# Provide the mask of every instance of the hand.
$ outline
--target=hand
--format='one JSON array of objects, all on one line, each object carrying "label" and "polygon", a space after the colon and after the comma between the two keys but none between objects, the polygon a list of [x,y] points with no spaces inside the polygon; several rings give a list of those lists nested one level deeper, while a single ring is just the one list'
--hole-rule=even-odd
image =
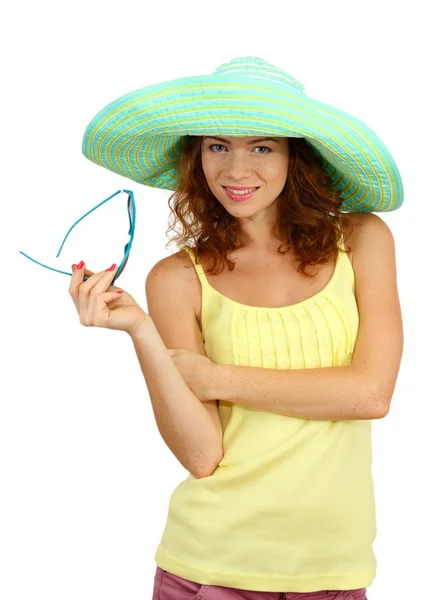
[{"label": "hand", "polygon": [[215,400],[213,380],[214,381],[216,363],[214,363],[205,356],[185,349],[168,349],[173,361],[189,388],[200,401]]},{"label": "hand", "polygon": [[[79,271],[75,265],[71,265],[73,271],[69,288],[69,292],[72,298],[80,318],[80,323],[85,326],[93,326],[125,331],[131,335],[144,322],[148,315],[136,302],[131,295],[117,287],[110,284],[116,272],[116,268],[111,271],[102,271],[95,274],[83,266]],[[89,278],[84,281],[85,274]],[[123,291],[119,295],[117,291]]]}]

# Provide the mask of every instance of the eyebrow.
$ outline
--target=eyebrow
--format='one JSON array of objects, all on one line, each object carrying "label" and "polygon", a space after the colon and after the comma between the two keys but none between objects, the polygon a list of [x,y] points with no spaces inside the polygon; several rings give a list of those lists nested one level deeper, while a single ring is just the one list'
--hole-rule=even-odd
[{"label": "eyebrow", "polygon": [[[261,141],[273,141],[278,143],[279,142],[279,138],[266,137],[262,138],[257,138],[247,142],[247,144],[256,143],[257,143]],[[225,143],[230,144],[231,144],[231,141],[226,139],[222,137],[210,136],[204,136],[204,141],[207,139],[212,139],[219,140]]]}]

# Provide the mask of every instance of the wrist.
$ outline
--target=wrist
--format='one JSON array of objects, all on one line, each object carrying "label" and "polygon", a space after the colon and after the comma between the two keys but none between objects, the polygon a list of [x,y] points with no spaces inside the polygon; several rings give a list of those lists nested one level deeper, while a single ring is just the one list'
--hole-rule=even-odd
[{"label": "wrist", "polygon": [[148,314],[144,313],[144,315],[133,328],[127,332],[131,338],[133,342],[141,340],[145,336],[147,335],[147,332],[152,324],[152,319]]},{"label": "wrist", "polygon": [[225,400],[225,385],[223,385],[225,378],[225,371],[226,365],[216,363],[212,363],[212,366],[210,370],[209,385],[211,399],[218,399]]}]

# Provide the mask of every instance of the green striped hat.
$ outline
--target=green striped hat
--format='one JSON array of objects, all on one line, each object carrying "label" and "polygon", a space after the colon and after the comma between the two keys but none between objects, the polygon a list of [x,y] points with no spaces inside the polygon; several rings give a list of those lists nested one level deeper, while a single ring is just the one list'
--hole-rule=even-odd
[{"label": "green striped hat", "polygon": [[334,190],[340,190],[344,211],[371,212],[391,211],[400,207],[403,201],[403,186],[397,166],[384,144],[369,127],[350,114],[310,98],[305,94],[303,85],[296,79],[261,58],[248,56],[234,59],[221,65],[210,75],[192,76],[151,85],[126,94],[107,105],[91,120],[84,134],[82,149],[85,156],[97,164],[139,183],[152,187],[175,190],[178,161],[186,135],[233,136],[250,136],[265,135],[304,138],[322,160],[323,167],[332,180]]}]

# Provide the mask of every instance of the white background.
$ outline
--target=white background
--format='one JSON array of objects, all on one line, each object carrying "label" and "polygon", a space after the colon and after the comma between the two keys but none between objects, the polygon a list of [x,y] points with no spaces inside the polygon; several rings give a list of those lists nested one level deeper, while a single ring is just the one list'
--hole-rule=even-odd
[{"label": "white background", "polygon": [[405,204],[397,211],[380,215],[390,226],[396,241],[398,280],[405,330],[405,350],[391,409],[387,418],[373,422],[374,473],[379,527],[375,547],[379,572],[368,592],[369,600],[430,598],[433,593],[434,469],[433,297],[431,292],[434,207],[433,163],[434,43],[428,2],[282,2],[198,2],[48,2],[12,2],[2,16],[2,172],[1,233],[2,285],[0,291],[2,331],[0,442],[0,597],[4,600],[122,600],[151,599],[155,568],[154,555],[166,521],[169,498],[173,490],[187,475],[158,434],[145,383],[128,334],[81,326],[68,292],[69,277],[39,267],[18,253],[19,249],[54,267],[66,270],[83,258],[94,272],[120,262],[127,239],[126,195],[119,195],[72,233],[59,259],[55,257],[66,231],[80,216],[119,188],[132,187],[137,200],[137,225],[132,255],[119,283],[146,308],[144,281],[155,262],[178,249],[173,246],[165,249],[169,192],[141,186],[91,163],[81,153],[82,134],[91,118],[109,102],[130,91],[165,80],[211,73],[217,66],[237,56],[258,55],[302,81],[308,95],[353,114],[370,126],[386,144],[401,171],[405,190]]}]

